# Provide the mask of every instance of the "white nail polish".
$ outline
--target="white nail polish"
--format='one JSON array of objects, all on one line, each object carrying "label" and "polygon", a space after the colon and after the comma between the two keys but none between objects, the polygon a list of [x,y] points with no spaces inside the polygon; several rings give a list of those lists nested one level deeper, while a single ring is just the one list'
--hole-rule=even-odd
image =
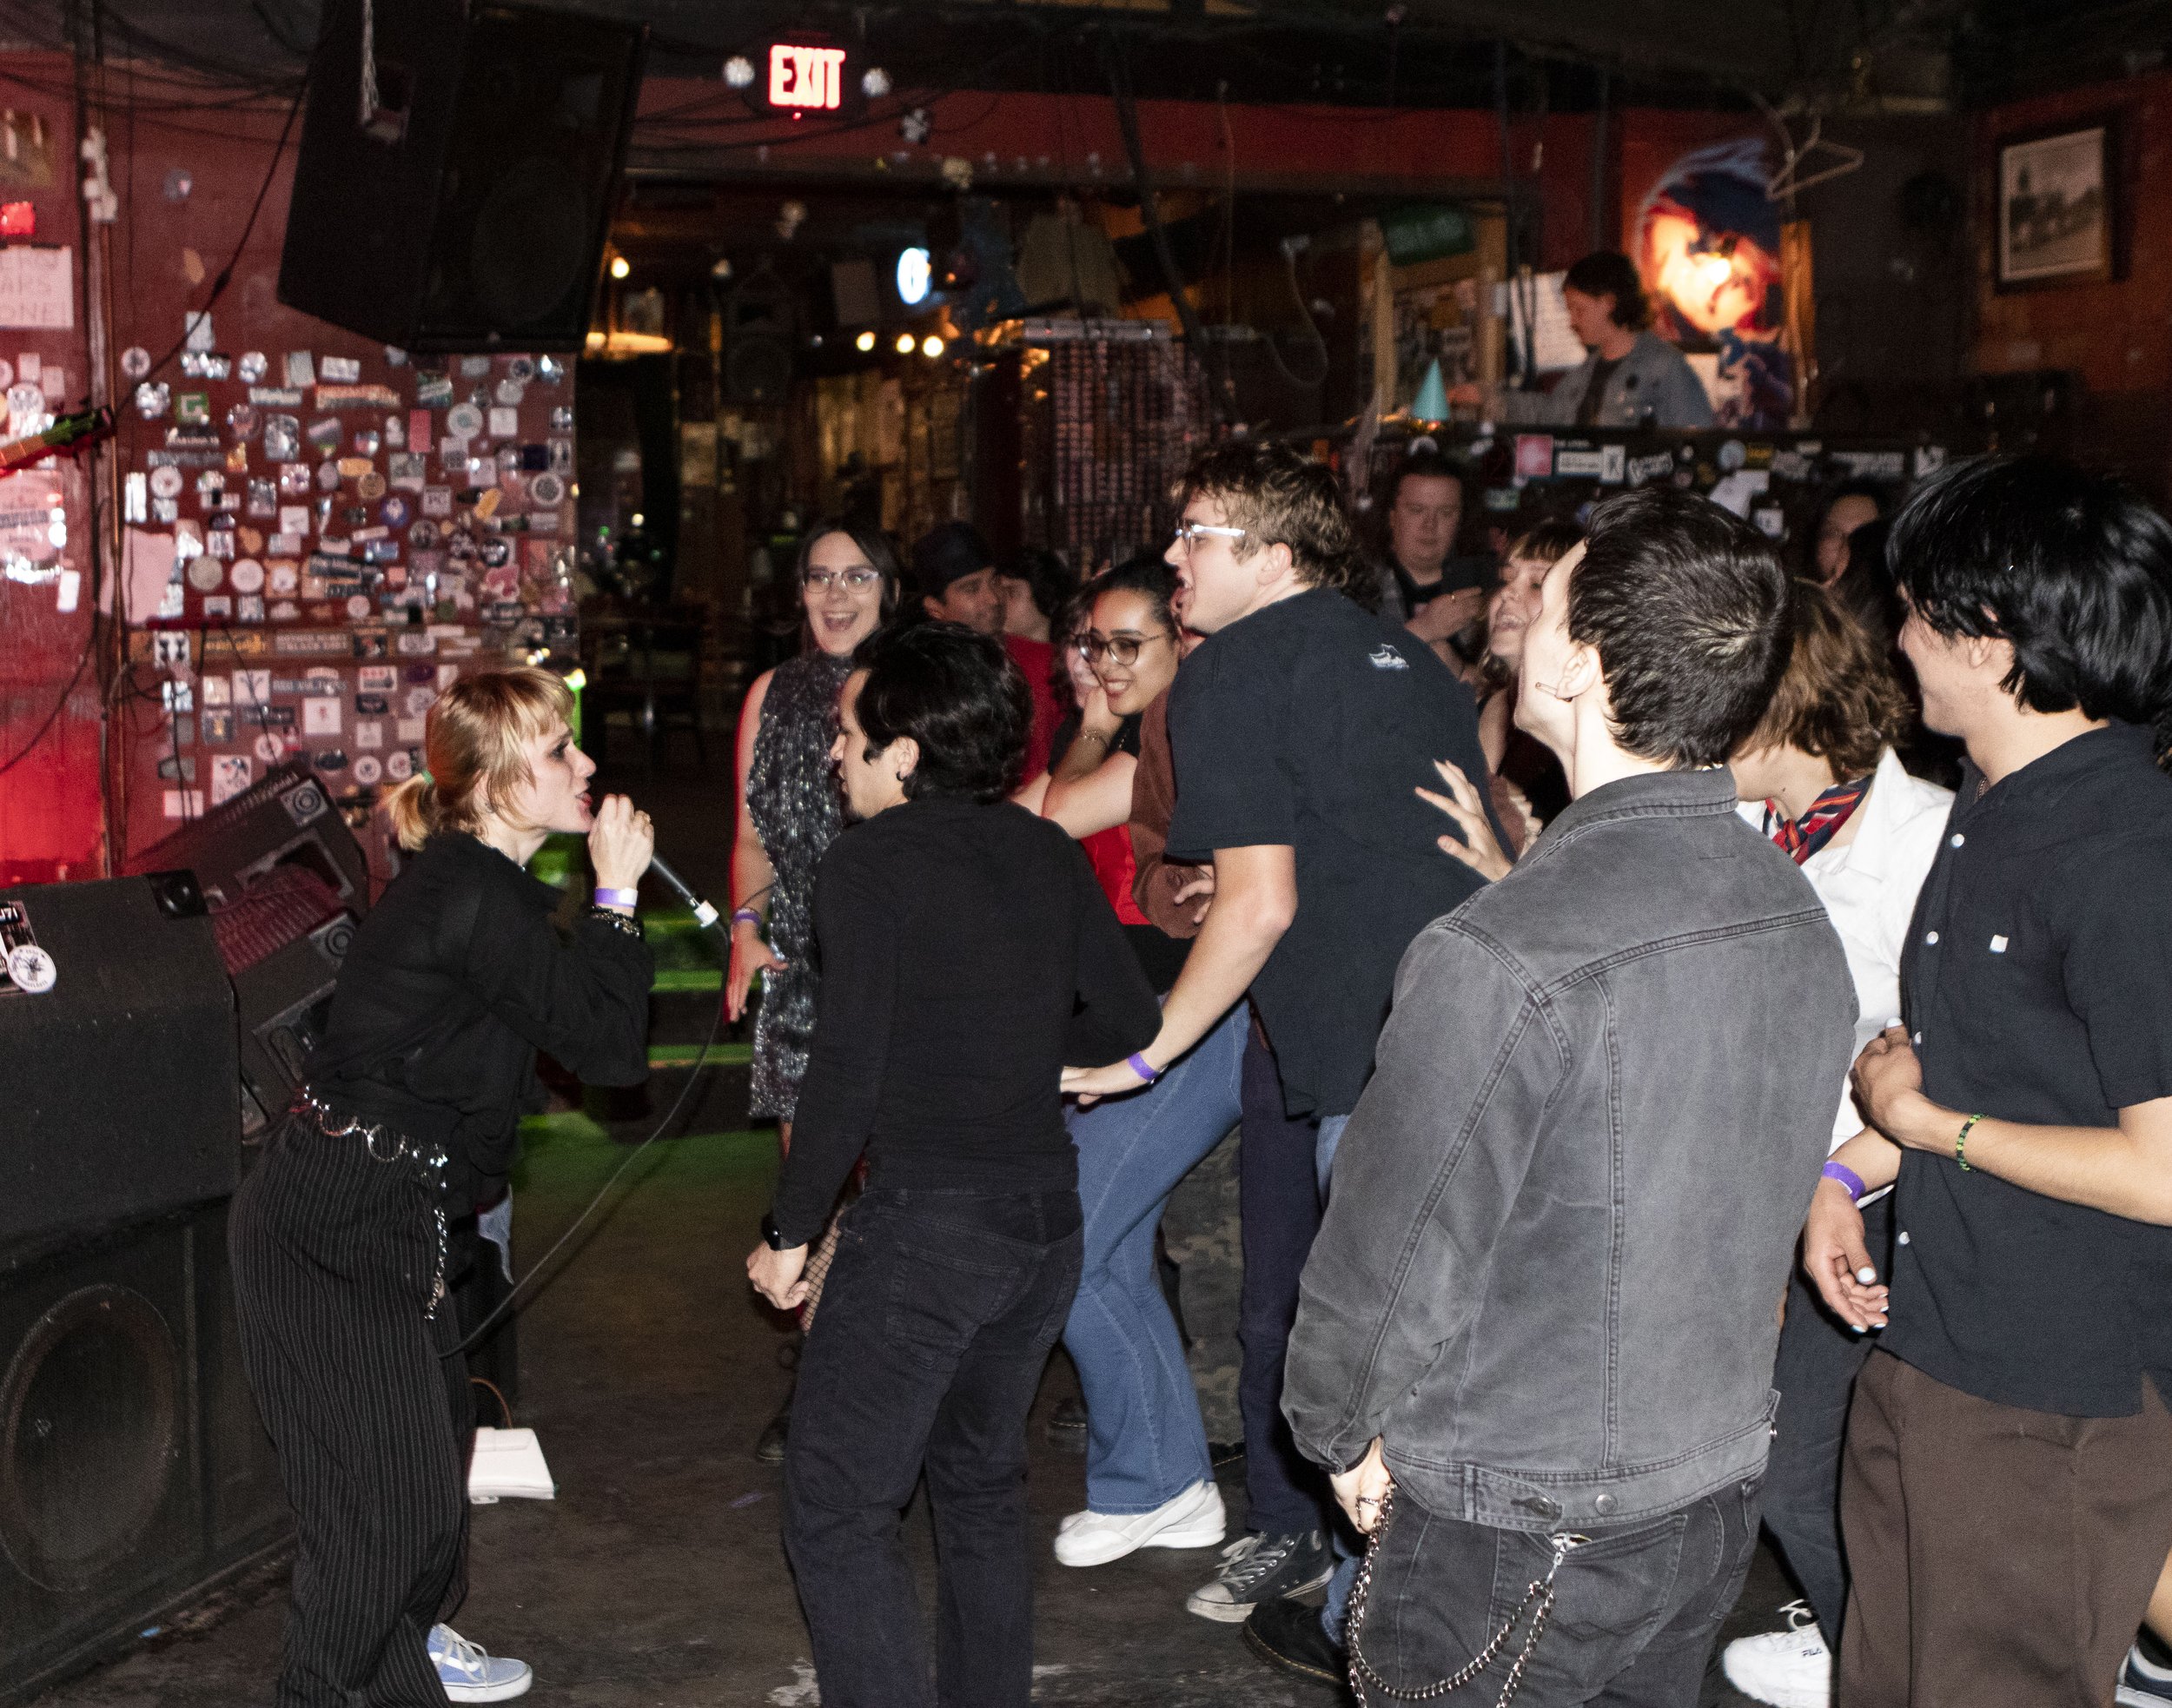
[{"label": "white nail polish", "polygon": [[1856,1272],[1856,1279],[1861,1284],[1869,1285],[1875,1281],[1877,1277],[1876,1271],[1873,1266],[1864,1265]]}]

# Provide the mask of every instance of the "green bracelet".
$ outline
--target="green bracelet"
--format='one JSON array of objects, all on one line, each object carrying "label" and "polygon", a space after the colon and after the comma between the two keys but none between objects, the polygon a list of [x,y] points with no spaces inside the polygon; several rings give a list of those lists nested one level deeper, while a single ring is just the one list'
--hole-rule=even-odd
[{"label": "green bracelet", "polygon": [[1956,1142],[1956,1159],[1963,1172],[1974,1172],[1965,1157],[1965,1142],[1970,1133],[1983,1117],[1980,1112],[1968,1116],[1960,1128]]}]

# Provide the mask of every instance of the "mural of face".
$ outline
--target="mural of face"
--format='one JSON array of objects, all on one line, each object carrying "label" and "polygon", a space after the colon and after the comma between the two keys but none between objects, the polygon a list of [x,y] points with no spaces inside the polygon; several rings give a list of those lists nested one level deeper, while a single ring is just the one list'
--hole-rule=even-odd
[{"label": "mural of face", "polygon": [[1717,238],[1691,215],[1670,209],[1654,212],[1646,227],[1643,272],[1654,294],[1697,331],[1713,337],[1730,330],[1746,335],[1765,328],[1767,308],[1782,280],[1778,258],[1754,239],[1735,233]]}]

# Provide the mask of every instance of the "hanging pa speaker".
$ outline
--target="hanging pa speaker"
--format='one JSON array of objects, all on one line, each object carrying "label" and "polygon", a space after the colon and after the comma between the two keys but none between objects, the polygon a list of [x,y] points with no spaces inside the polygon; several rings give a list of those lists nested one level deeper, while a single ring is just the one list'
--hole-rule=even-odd
[{"label": "hanging pa speaker", "polygon": [[720,300],[723,325],[723,383],[725,397],[732,402],[755,404],[780,402],[793,376],[793,308],[789,290],[764,270]]},{"label": "hanging pa speaker", "polygon": [[289,212],[277,295],[282,302],[382,341],[414,351],[579,350],[585,341],[608,220],[639,90],[646,25],[524,6],[436,0],[325,0]]}]

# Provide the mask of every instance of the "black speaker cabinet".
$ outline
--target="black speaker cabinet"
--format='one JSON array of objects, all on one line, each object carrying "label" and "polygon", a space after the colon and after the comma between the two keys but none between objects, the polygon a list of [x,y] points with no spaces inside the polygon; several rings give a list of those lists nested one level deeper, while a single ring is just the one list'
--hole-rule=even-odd
[{"label": "black speaker cabinet", "polygon": [[639,86],[645,24],[477,0],[373,0],[375,106],[362,114],[362,0],[325,0],[291,201],[277,295],[282,302],[374,338],[414,351],[578,351],[585,342],[607,222]]},{"label": "black speaker cabinet", "polygon": [[276,1469],[240,1362],[225,1246],[226,1207],[218,1204],[105,1233],[63,1251],[0,1266],[0,1704],[25,1700],[48,1683],[97,1658],[217,1581],[281,1545],[292,1525]]},{"label": "black speaker cabinet", "polygon": [[231,1194],[239,1180],[238,1069],[233,992],[195,880],[183,873],[0,890],[0,943],[7,945],[0,996],[0,1248],[55,1234],[102,1229]]},{"label": "black speaker cabinet", "polygon": [[247,1145],[257,1142],[285,1109],[301,1079],[308,1054],[324,1036],[336,977],[354,934],[354,921],[343,912],[233,976],[238,1007],[242,1137]]},{"label": "black speaker cabinet", "polygon": [[304,758],[276,769],[251,787],[172,836],[135,854],[129,862],[131,872],[193,870],[209,904],[215,910],[238,900],[252,882],[279,864],[301,864],[324,881],[345,908],[360,915],[370,904],[367,857]]}]

